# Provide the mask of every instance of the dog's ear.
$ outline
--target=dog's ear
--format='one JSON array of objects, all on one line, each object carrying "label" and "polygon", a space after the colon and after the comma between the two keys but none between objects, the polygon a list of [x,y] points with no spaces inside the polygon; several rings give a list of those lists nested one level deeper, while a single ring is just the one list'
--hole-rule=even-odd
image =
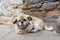
[{"label": "dog's ear", "polygon": [[17,18],[13,23],[13,24],[17,23]]},{"label": "dog's ear", "polygon": [[27,20],[32,21],[32,18],[30,16],[26,18],[29,19]]}]

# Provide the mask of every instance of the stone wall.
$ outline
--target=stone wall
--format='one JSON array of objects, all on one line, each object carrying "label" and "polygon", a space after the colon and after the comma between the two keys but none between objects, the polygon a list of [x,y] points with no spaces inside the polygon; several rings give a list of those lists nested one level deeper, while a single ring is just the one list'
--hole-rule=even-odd
[{"label": "stone wall", "polygon": [[6,0],[1,0],[0,3],[0,21],[2,19],[3,21],[3,16],[7,18],[8,19],[10,19],[10,17],[13,18],[21,14],[22,13],[28,14],[32,16],[35,16],[41,18],[58,18],[58,17],[60,14],[60,1],[58,0],[8,0],[10,1]]},{"label": "stone wall", "polygon": [[[49,16],[47,15],[47,12],[48,14],[51,14],[48,12],[57,10],[59,14],[59,10],[60,10],[60,1],[59,0],[9,0],[9,1],[8,0],[2,0],[0,1],[0,16],[16,16],[19,15],[20,13],[22,13],[23,10],[24,13],[26,13],[26,14],[34,14],[32,16],[36,14],[38,14],[36,16],[39,16],[40,17],[40,16],[44,16],[45,17],[46,15]],[[24,9],[22,10],[22,9]],[[27,12],[29,12],[27,13]]]},{"label": "stone wall", "polygon": [[[23,7],[23,10],[25,12],[25,14],[28,14],[34,16],[40,17],[41,16],[41,17],[49,17],[56,14],[57,13],[57,14],[60,14],[60,0],[29,0],[27,1],[27,0],[25,0],[25,2],[24,3],[28,3],[25,5],[26,7],[25,8]],[[55,13],[55,11],[58,11]],[[49,15],[51,15],[49,16]],[[52,13],[51,12],[52,12]],[[54,14],[53,14],[54,13]]]}]

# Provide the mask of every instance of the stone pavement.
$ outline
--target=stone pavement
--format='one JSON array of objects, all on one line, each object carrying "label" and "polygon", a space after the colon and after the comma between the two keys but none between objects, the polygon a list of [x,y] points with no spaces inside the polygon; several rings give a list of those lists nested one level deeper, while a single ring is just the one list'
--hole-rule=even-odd
[{"label": "stone pavement", "polygon": [[14,29],[15,28],[9,25],[0,25],[0,40],[60,40],[60,35],[53,33],[55,32],[47,31],[45,30],[40,32],[34,33],[30,33],[22,35],[20,33],[20,35],[15,33]]}]

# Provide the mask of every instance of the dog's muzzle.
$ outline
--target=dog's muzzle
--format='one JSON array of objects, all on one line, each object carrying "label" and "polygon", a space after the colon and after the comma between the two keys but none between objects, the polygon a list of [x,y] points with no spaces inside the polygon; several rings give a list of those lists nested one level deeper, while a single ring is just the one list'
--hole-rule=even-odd
[{"label": "dog's muzzle", "polygon": [[23,25],[19,25],[17,24],[19,29],[24,29],[28,27],[29,23],[28,23],[25,25],[21,24]]}]

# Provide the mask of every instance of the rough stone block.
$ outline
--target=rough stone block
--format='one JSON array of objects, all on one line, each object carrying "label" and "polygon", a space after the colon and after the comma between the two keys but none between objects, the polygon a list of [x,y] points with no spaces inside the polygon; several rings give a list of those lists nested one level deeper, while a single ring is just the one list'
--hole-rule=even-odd
[{"label": "rough stone block", "polygon": [[42,8],[46,10],[55,9],[56,9],[59,4],[59,2],[45,2],[44,4],[43,2]]},{"label": "rough stone block", "polygon": [[31,0],[32,3],[39,3],[43,0]]},{"label": "rough stone block", "polygon": [[41,7],[41,3],[35,3],[37,4],[33,4],[32,7],[33,8],[40,8]]}]

